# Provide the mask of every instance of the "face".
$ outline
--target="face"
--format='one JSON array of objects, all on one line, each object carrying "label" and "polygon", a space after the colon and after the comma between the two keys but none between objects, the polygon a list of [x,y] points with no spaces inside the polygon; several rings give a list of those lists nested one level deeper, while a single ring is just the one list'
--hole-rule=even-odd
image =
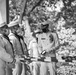
[{"label": "face", "polygon": [[23,29],[21,28],[20,27],[18,34],[18,35],[23,36],[25,35],[25,33]]},{"label": "face", "polygon": [[2,28],[2,34],[9,35],[9,30],[7,26],[6,26]]},{"label": "face", "polygon": [[17,33],[20,33],[20,29],[19,26],[16,30]]},{"label": "face", "polygon": [[21,36],[23,36],[23,32],[21,28],[19,26],[15,26],[14,28],[17,34]]},{"label": "face", "polygon": [[47,32],[48,28],[47,24],[46,26],[45,24],[43,27],[42,25],[42,30],[43,32]]},{"label": "face", "polygon": [[4,34],[9,35],[9,29],[6,29],[6,33]]},{"label": "face", "polygon": [[14,26],[13,29],[18,35],[19,32],[20,26],[19,28],[18,24],[17,26]]}]

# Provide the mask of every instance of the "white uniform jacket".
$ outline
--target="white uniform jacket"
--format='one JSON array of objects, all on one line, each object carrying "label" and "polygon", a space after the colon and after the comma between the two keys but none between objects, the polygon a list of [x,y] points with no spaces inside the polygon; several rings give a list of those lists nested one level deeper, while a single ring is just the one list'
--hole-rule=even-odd
[{"label": "white uniform jacket", "polygon": [[22,49],[23,46],[23,50],[25,50],[25,46],[24,48],[23,43],[21,48],[21,45],[17,37],[12,33],[10,33],[9,36],[9,38],[11,42],[13,45],[14,50],[15,54],[20,55],[22,55],[23,54]]},{"label": "white uniform jacket", "polygon": [[[7,45],[5,44],[6,40],[3,39],[2,35],[0,34],[0,75],[5,75],[6,74],[5,68],[6,68],[6,64],[7,62],[12,62],[13,60],[12,56],[8,53],[7,52],[5,48],[5,45]],[[7,42],[8,45],[9,47],[9,43]],[[4,41],[5,41],[5,42]]]}]

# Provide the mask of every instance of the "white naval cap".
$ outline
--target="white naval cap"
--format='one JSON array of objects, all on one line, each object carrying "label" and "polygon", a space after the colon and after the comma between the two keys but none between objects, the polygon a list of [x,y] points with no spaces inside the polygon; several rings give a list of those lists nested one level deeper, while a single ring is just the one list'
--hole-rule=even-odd
[{"label": "white naval cap", "polygon": [[8,27],[12,27],[18,25],[19,24],[19,20],[15,20],[17,21],[13,21],[8,24]]},{"label": "white naval cap", "polygon": [[0,24],[0,28],[8,24],[5,23],[7,22],[4,22]]}]

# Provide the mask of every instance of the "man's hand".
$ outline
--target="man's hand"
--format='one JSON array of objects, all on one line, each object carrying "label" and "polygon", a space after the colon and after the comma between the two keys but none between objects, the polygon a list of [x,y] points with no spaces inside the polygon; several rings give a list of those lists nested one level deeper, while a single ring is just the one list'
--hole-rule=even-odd
[{"label": "man's hand", "polygon": [[44,51],[41,52],[41,55],[45,55],[46,53],[45,49]]},{"label": "man's hand", "polygon": [[20,62],[20,56],[15,56],[16,63]]}]

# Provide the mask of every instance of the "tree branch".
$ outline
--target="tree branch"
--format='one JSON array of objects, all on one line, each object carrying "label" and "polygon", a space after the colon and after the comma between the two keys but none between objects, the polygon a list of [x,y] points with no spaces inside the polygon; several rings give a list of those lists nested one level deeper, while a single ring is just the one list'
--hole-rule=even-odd
[{"label": "tree branch", "polygon": [[45,24],[43,25],[47,24],[50,24],[52,22],[48,20],[47,21],[35,24],[36,23],[31,23],[34,25],[38,25]]},{"label": "tree branch", "polygon": [[21,25],[22,21],[22,20],[26,7],[27,0],[24,0],[22,8],[20,15],[20,18],[19,21]]},{"label": "tree branch", "polygon": [[27,15],[31,15],[30,14],[36,7],[40,5],[43,0],[39,0],[38,3],[36,3],[28,13]]}]

